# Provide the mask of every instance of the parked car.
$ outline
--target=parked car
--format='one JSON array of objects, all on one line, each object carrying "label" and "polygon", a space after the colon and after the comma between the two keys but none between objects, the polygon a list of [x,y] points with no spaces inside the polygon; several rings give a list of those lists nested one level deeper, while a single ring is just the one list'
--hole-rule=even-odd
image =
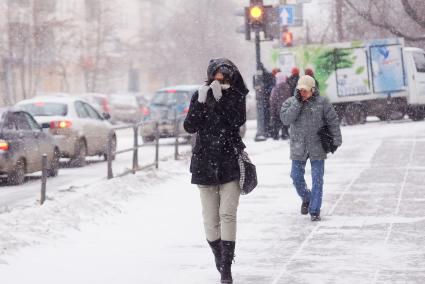
[{"label": "parked car", "polygon": [[142,119],[143,121],[147,119],[149,117],[150,113],[149,104],[149,100],[144,96],[141,95],[137,95],[135,96],[138,104],[139,110],[142,114],[143,119]]},{"label": "parked car", "polygon": [[89,103],[94,107],[95,107],[97,111],[101,114],[105,114],[106,113],[110,114],[111,109],[110,107],[109,96],[105,94],[95,93],[82,93],[84,94],[79,94],[78,97],[83,99]]},{"label": "parked car", "polygon": [[[181,85],[177,86],[164,88],[156,92],[153,96],[149,105],[149,113],[145,118],[146,124],[142,126],[141,135],[144,142],[152,142],[155,138],[155,122],[158,122],[159,138],[175,137],[176,127],[175,122],[177,117],[179,121],[178,130],[190,143],[191,135],[186,132],[183,127],[184,119],[188,112],[191,98],[193,94],[199,87],[199,85]],[[246,132],[246,125],[244,124],[240,129],[240,133],[241,137],[244,137]]]},{"label": "parked car", "polygon": [[2,108],[0,111],[0,175],[6,177],[9,184],[16,185],[23,183],[26,174],[37,172],[42,170],[42,155],[46,153],[48,162],[48,168],[47,172],[48,176],[57,176],[58,174],[60,151],[55,142],[55,140],[49,133],[45,132],[29,113],[21,110],[10,108]]},{"label": "parked car", "polygon": [[192,94],[200,87],[196,85],[182,85],[172,87],[164,88],[156,92],[151,99],[149,106],[149,112],[145,119],[146,124],[142,126],[141,135],[144,142],[152,142],[155,138],[155,122],[158,122],[158,130],[160,138],[172,137],[176,137],[176,123],[175,125],[176,118],[179,118],[178,133],[186,133],[186,138],[189,140],[191,136],[185,132],[183,125],[184,118],[188,111]]},{"label": "parked car", "polygon": [[103,116],[92,106],[88,103],[78,98],[69,96],[51,96],[47,97],[36,97],[32,99],[19,102],[17,106],[31,113],[40,125],[44,127],[49,128],[49,132],[56,138],[62,157],[70,158],[73,166],[84,166],[86,162],[86,156],[102,155],[107,159],[108,134],[111,133],[112,152],[116,150],[116,136],[111,124],[108,120],[108,115]]},{"label": "parked car", "polygon": [[112,122],[116,123],[117,122],[133,123],[137,123],[142,121],[144,116],[143,110],[139,106],[138,100],[134,94],[109,94],[110,105],[111,111],[110,110],[111,118]]}]

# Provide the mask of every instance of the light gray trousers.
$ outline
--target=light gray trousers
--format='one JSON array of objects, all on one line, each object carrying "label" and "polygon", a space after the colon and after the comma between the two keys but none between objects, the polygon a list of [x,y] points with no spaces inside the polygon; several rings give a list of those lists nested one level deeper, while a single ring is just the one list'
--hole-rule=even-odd
[{"label": "light gray trousers", "polygon": [[239,203],[240,192],[241,192],[238,181],[232,181],[232,182],[220,185],[207,186],[203,185],[199,185],[202,207],[202,211],[205,231],[207,240],[211,242],[220,239],[220,238],[225,241],[236,241],[236,230],[237,210]]}]

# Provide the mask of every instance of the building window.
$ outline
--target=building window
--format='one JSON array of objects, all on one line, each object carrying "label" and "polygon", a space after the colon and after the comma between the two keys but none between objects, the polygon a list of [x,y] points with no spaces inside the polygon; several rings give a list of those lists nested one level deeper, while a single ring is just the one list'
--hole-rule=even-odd
[{"label": "building window", "polygon": [[17,5],[21,7],[29,7],[30,5],[30,0],[9,0],[8,3],[9,6],[13,5]]},{"label": "building window", "polygon": [[101,5],[99,0],[85,0],[85,10],[86,20],[89,21],[93,21],[97,19],[100,13],[101,8],[100,5]]},{"label": "building window", "polygon": [[56,4],[57,0],[35,0],[34,5],[35,8],[37,12],[42,13],[50,14],[55,12],[56,10]]}]

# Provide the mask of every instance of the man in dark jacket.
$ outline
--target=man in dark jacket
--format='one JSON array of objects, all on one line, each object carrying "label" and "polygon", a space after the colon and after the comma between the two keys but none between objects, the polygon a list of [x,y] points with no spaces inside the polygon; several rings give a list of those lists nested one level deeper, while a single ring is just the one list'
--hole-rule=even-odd
[{"label": "man in dark jacket", "polygon": [[291,94],[291,96],[294,96],[297,84],[300,77],[299,76],[299,70],[297,67],[293,67],[291,71],[291,74],[287,81],[288,85],[289,83]]},{"label": "man in dark jacket", "polygon": [[190,168],[192,175],[192,183],[198,185],[200,191],[206,237],[215,257],[216,266],[220,273],[222,283],[232,283],[231,266],[234,255],[236,235],[236,216],[240,193],[239,180],[240,175],[238,161],[238,155],[245,147],[238,130],[246,122],[246,97],[248,91],[240,73],[236,67],[230,60],[221,58],[211,60],[207,72],[208,80],[192,97],[188,113],[184,123],[185,130],[196,135],[196,140],[193,150]]},{"label": "man in dark jacket", "polygon": [[271,117],[272,131],[272,135],[273,139],[278,140],[280,131],[282,131],[281,138],[285,140],[289,138],[288,127],[282,123],[280,117],[280,113],[282,105],[287,99],[291,97],[290,86],[286,83],[287,78],[281,71],[275,75],[276,81],[276,86],[273,88],[270,99]]},{"label": "man in dark jacket", "polygon": [[265,115],[264,113],[265,120],[265,124],[266,136],[270,138],[272,130],[271,123],[271,117],[270,102],[270,98],[272,90],[274,87],[276,83],[275,77],[272,72],[269,72],[264,68],[263,74],[264,78],[264,107]]},{"label": "man in dark jacket", "polygon": [[[310,213],[312,221],[321,221],[320,213],[323,191],[323,182],[325,161],[327,154],[322,145],[318,133],[321,128],[326,125],[332,134],[334,146],[339,147],[342,143],[342,139],[338,117],[333,107],[326,97],[320,96],[316,86],[315,80],[310,76],[306,75],[299,79],[297,87],[297,94],[286,101],[283,105],[281,111],[281,118],[283,123],[290,126],[290,156],[292,163],[291,177],[298,194],[302,198],[301,214],[305,215]],[[312,174],[312,192],[308,190],[304,177],[307,158],[310,159]]]}]

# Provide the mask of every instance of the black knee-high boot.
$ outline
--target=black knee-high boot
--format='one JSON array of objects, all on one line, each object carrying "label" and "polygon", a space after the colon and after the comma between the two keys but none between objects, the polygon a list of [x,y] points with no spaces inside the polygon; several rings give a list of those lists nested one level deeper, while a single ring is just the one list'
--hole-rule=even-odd
[{"label": "black knee-high boot", "polygon": [[222,248],[221,269],[221,283],[227,283],[225,284],[233,283],[231,269],[232,262],[234,258],[235,244],[235,242],[231,241],[222,241]]},{"label": "black knee-high boot", "polygon": [[215,262],[217,270],[220,272],[221,263],[222,253],[222,243],[221,239],[218,239],[218,240],[211,242],[207,240],[211,248],[215,258]]}]

